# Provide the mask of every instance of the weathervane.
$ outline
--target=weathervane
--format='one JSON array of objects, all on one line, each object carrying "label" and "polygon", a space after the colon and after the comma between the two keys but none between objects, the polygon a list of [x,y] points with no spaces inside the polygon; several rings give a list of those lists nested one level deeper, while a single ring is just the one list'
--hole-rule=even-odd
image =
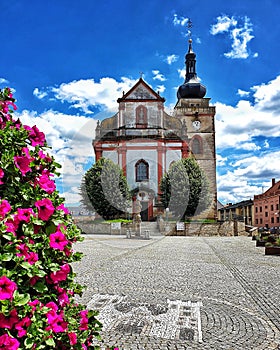
[{"label": "weathervane", "polygon": [[142,79],[144,74],[141,70],[139,73],[140,75],[141,80]]}]

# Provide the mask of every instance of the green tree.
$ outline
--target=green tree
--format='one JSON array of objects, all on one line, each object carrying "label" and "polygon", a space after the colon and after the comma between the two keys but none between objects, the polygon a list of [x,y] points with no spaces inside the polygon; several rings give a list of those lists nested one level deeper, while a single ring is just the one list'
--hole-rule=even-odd
[{"label": "green tree", "polygon": [[[107,220],[119,217],[125,213],[130,205],[130,193],[127,181],[121,169],[109,159],[104,158],[100,158],[86,173],[84,177],[85,188],[88,199],[97,213]],[[83,202],[87,202],[86,197]],[[83,189],[81,193],[85,192]]]},{"label": "green tree", "polygon": [[194,158],[190,157],[191,158],[185,158],[178,161],[173,164],[170,169],[163,177],[160,184],[160,188],[162,193],[161,198],[163,204],[166,209],[168,207],[175,217],[180,218],[191,217],[200,213],[208,207],[210,203],[209,190],[209,185],[205,174]]}]

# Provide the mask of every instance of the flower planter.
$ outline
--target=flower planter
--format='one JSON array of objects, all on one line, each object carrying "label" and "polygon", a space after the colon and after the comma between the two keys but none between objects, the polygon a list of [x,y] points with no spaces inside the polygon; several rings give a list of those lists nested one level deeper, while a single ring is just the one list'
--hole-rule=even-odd
[{"label": "flower planter", "polygon": [[279,255],[280,257],[280,246],[266,246],[265,249],[265,255]]},{"label": "flower planter", "polygon": [[256,247],[264,247],[266,243],[266,241],[256,240]]}]

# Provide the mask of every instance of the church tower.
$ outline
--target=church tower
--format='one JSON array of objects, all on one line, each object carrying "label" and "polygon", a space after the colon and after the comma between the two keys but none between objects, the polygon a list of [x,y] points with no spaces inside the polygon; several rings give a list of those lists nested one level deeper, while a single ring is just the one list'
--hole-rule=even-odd
[{"label": "church tower", "polygon": [[196,55],[193,51],[192,44],[192,40],[190,37],[188,51],[185,57],[186,71],[185,80],[183,84],[178,88],[177,95],[178,100],[174,108],[174,112],[173,116],[177,117],[181,122],[186,124],[187,130],[187,135],[190,151],[197,161],[199,165],[204,171],[208,179],[212,199],[211,206],[207,211],[203,213],[203,218],[207,218],[216,219],[217,213],[216,166],[215,135],[215,106],[209,106],[210,98],[205,98],[206,92],[206,88],[198,79],[196,71]]}]

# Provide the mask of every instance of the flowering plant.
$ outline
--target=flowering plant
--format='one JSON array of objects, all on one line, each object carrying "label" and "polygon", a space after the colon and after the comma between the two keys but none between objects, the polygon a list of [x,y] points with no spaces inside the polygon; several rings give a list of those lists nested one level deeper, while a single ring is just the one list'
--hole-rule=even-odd
[{"label": "flowering plant", "polygon": [[76,302],[73,296],[82,294],[83,287],[75,282],[71,263],[81,259],[81,253],[73,252],[72,244],[82,240],[79,229],[75,225],[56,188],[53,176],[58,174],[57,170],[59,166],[49,154],[45,136],[36,126],[30,127],[22,124],[20,120],[13,119],[13,110],[17,108],[10,89],[0,90],[0,349],[10,350],[23,349],[98,349],[91,344],[94,338],[100,339],[101,323],[96,319],[97,311],[88,310]]}]

